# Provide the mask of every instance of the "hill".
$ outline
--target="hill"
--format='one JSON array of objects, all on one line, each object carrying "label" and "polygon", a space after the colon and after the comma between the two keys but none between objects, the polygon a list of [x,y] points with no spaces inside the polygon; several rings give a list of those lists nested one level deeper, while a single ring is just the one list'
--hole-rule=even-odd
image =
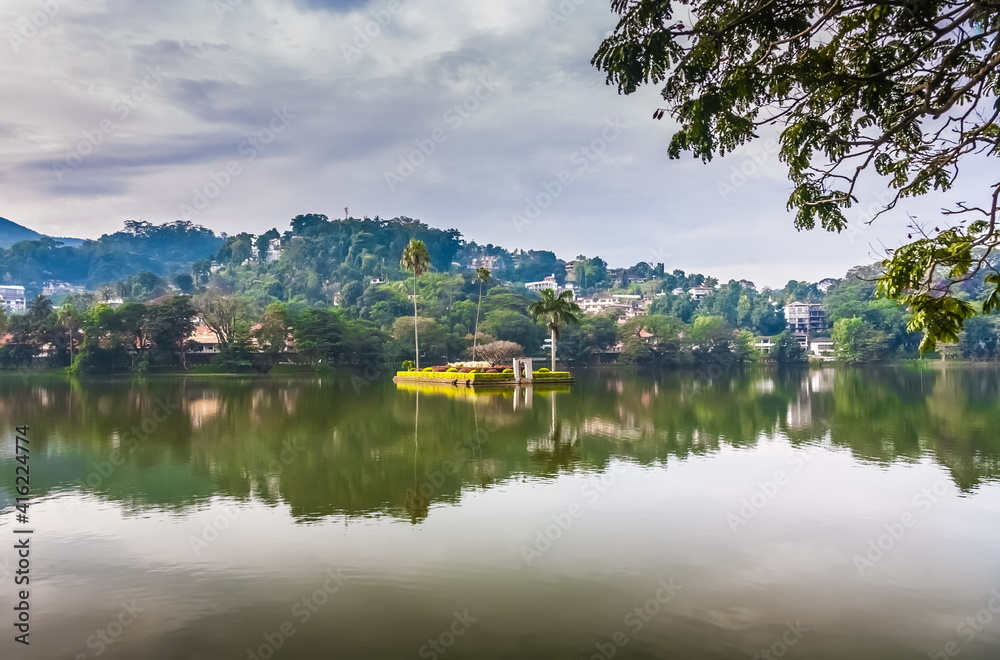
[{"label": "hill", "polygon": [[[33,240],[38,240],[47,236],[28,228],[1,217],[0,218],[0,247],[8,247],[20,241]],[[76,247],[83,244],[83,239],[60,237],[50,237],[55,240],[61,242],[67,246]]]}]

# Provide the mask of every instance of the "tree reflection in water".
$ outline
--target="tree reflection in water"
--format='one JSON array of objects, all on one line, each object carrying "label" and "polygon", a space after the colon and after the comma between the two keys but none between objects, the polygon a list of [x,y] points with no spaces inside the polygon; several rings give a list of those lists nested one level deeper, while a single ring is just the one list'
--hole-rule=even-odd
[{"label": "tree reflection in water", "polygon": [[[216,495],[288,504],[294,517],[304,522],[334,515],[358,516],[389,515],[420,523],[436,504],[456,503],[465,489],[488,488],[510,479],[547,478],[573,470],[602,471],[616,458],[649,465],[711,454],[723,446],[750,447],[779,435],[795,446],[822,444],[848,449],[856,461],[886,465],[930,459],[945,467],[958,487],[967,492],[1000,475],[1000,368],[958,366],[928,371],[902,367],[743,372],[704,381],[679,372],[647,374],[622,370],[581,375],[576,385],[553,392],[530,387],[519,391],[480,392],[461,388],[399,389],[387,382],[355,391],[348,379],[226,378],[72,379],[60,376],[0,376],[0,418],[31,421],[39,479],[33,483],[39,496],[58,490],[78,489],[137,508],[185,509]],[[96,469],[120,451],[121,463],[104,477]],[[281,461],[290,444],[301,449],[287,465]],[[12,463],[13,451],[4,452],[2,462]]]}]

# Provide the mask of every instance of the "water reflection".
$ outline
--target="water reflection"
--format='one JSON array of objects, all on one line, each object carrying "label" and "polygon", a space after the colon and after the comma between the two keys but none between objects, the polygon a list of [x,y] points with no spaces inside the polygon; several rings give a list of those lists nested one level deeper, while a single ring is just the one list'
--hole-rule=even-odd
[{"label": "water reflection", "polygon": [[[182,510],[217,496],[287,504],[296,520],[309,521],[337,515],[355,516],[388,515],[420,524],[436,507],[457,502],[465,491],[490,488],[513,479],[547,479],[563,473],[604,470],[616,458],[646,466],[708,455],[725,447],[752,447],[767,437],[784,436],[794,445],[824,443],[847,450],[855,461],[885,465],[930,460],[945,467],[956,485],[965,493],[999,476],[1000,369],[989,368],[752,371],[703,381],[679,373],[641,374],[629,372],[582,374],[573,388],[493,391],[374,384],[357,391],[349,380],[202,378],[153,378],[142,380],[78,380],[58,376],[0,377],[0,418],[31,421],[39,468],[35,493],[79,489],[138,511],[147,508]],[[12,471],[13,449],[4,443],[1,469]]]}]

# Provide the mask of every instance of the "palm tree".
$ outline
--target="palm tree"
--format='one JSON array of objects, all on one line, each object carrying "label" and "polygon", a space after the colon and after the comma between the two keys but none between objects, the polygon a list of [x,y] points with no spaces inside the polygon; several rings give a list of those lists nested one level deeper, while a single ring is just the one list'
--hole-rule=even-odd
[{"label": "palm tree", "polygon": [[479,267],[476,271],[476,280],[480,283],[479,302],[478,300],[476,321],[474,335],[474,341],[472,353],[473,359],[477,359],[476,350],[478,335],[478,327],[480,316],[481,305],[482,301],[483,285],[489,282],[491,275],[490,271],[483,267]]},{"label": "palm tree", "polygon": [[409,243],[404,249],[400,263],[401,267],[414,273],[414,292],[413,296],[414,312],[415,361],[416,369],[420,370],[417,307],[417,284],[419,276],[428,270],[430,263],[430,258],[424,242],[416,239],[411,239]]},{"label": "palm tree", "polygon": [[581,308],[573,301],[573,291],[564,291],[557,295],[553,289],[545,289],[540,292],[540,300],[528,306],[528,312],[537,318],[543,318],[551,332],[552,341],[551,370],[556,371],[556,343],[561,327],[573,323],[579,323],[579,316],[582,312]]},{"label": "palm tree", "polygon": [[52,314],[53,310],[52,300],[42,295],[38,295],[27,304],[27,312],[29,317],[36,319],[42,319]]},{"label": "palm tree", "polygon": [[80,325],[80,313],[71,303],[65,303],[59,307],[57,314],[57,318],[60,323],[67,328],[69,342],[68,344],[70,356],[70,362],[72,365],[73,357],[73,349],[74,337]]}]

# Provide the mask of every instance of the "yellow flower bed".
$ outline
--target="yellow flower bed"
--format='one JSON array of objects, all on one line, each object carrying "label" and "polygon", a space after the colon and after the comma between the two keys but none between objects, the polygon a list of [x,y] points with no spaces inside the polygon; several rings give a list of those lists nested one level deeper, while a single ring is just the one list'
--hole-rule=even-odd
[{"label": "yellow flower bed", "polygon": [[[396,376],[403,379],[437,379],[449,381],[460,380],[471,380],[475,382],[504,381],[514,381],[514,373],[476,373],[442,372],[406,371],[397,371]],[[532,373],[535,381],[552,380],[564,380],[572,378],[569,372],[536,372]]]}]

